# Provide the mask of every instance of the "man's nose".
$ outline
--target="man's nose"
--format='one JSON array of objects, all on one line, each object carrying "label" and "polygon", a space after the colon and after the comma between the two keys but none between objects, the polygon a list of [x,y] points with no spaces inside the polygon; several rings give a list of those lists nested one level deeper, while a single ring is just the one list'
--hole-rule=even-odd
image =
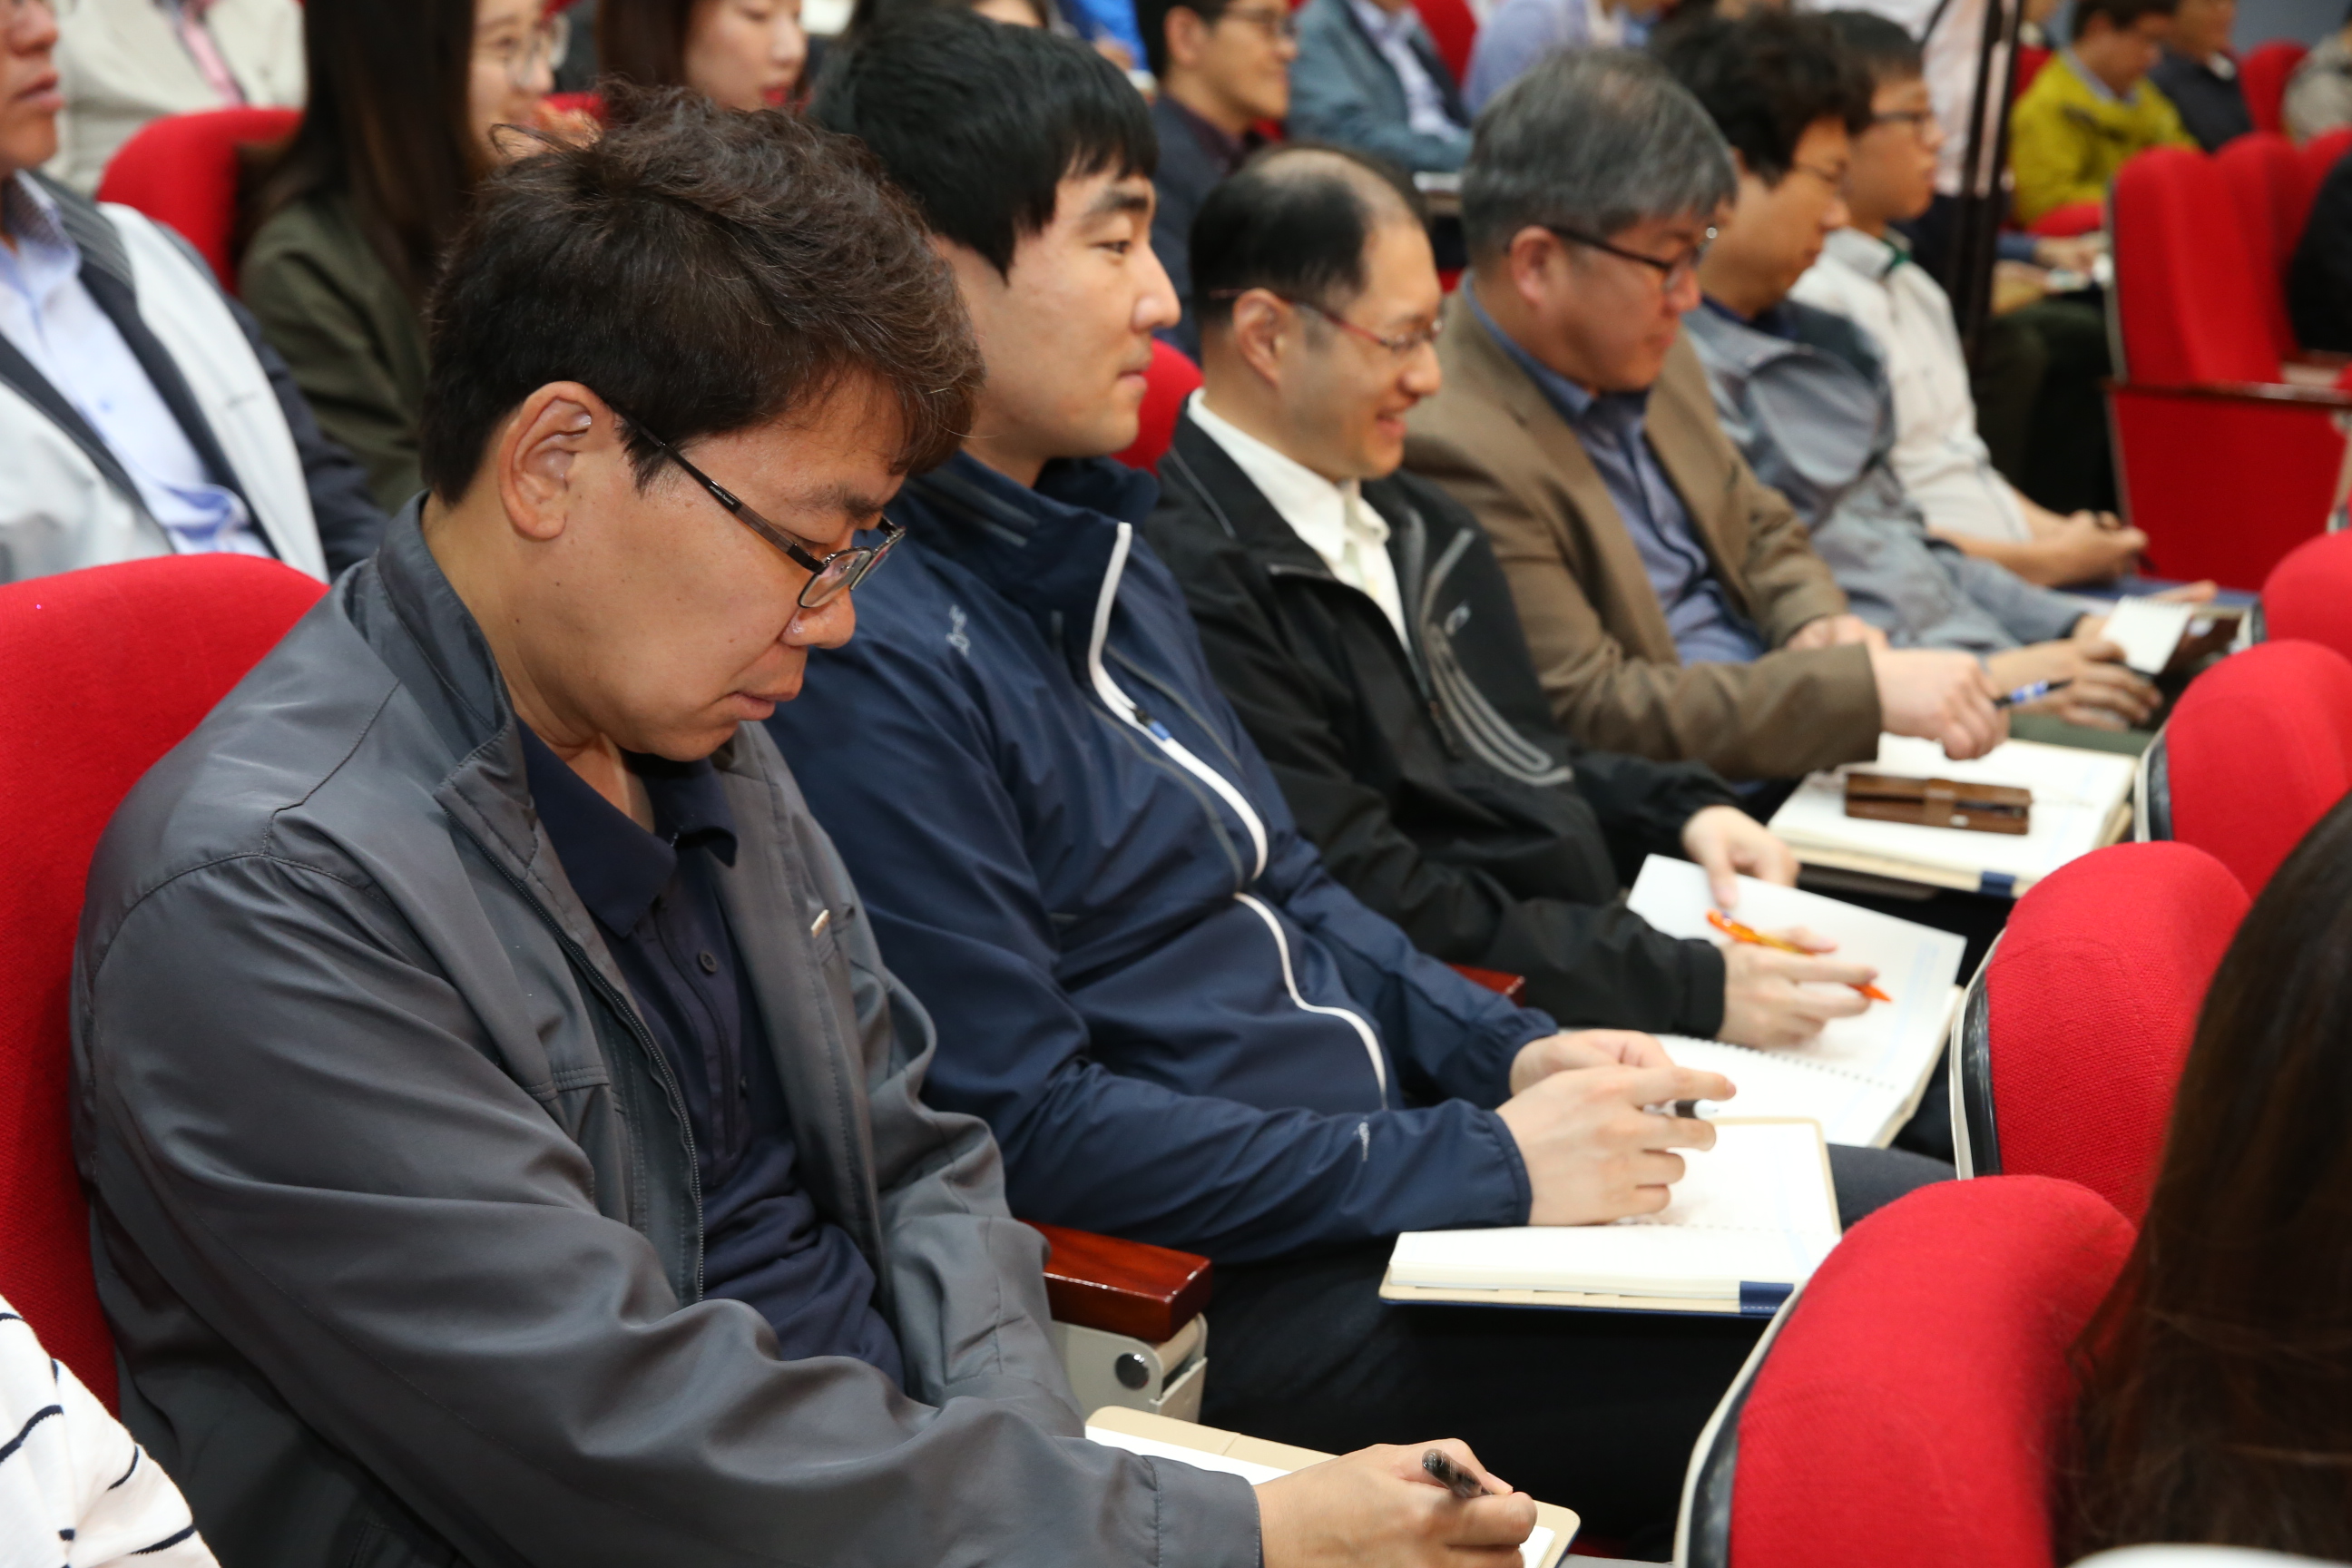
[{"label": "man's nose", "polygon": [[788,623],[782,640],[789,647],[835,648],[845,645],[854,635],[856,621],[855,593],[844,593],[820,606],[799,608]]}]

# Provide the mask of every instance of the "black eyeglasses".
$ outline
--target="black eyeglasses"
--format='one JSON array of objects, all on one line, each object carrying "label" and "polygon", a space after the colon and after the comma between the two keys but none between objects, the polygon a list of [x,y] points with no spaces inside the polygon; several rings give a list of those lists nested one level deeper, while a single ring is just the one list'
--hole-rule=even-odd
[{"label": "black eyeglasses", "polygon": [[884,518],[877,526],[882,537],[877,544],[853,547],[821,556],[814,555],[696,467],[678,451],[642,424],[623,415],[631,427],[705,489],[716,501],[768,544],[813,574],[796,601],[801,608],[818,608],[852,591],[880,564],[905,532],[903,527]]},{"label": "black eyeglasses", "polygon": [[1615,245],[1606,239],[1559,225],[1546,224],[1539,226],[1560,237],[1641,265],[1660,273],[1663,289],[1670,293],[1693,278],[1718,233],[1713,226],[1706,227],[1702,240],[1680,257],[1667,261]]}]

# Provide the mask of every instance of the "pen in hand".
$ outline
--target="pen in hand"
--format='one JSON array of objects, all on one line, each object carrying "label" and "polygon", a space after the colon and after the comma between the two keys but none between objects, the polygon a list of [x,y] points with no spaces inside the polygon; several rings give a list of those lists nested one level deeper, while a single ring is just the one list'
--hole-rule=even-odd
[{"label": "pen in hand", "polygon": [[2072,684],[2072,678],[2054,680],[2036,681],[1995,699],[1993,706],[2003,710],[2026,705]]},{"label": "pen in hand", "polygon": [[1440,1484],[1445,1487],[1458,1499],[1469,1500],[1485,1494],[1485,1488],[1477,1479],[1438,1448],[1425,1450],[1422,1459],[1423,1469]]},{"label": "pen in hand", "polygon": [[[1805,956],[1812,956],[1808,950],[1793,942],[1756,931],[1711,909],[1706,916],[1709,924],[1738,943],[1759,946]],[[1851,987],[1873,1002],[1891,1002],[1891,996],[1874,984],[1855,984]]]}]

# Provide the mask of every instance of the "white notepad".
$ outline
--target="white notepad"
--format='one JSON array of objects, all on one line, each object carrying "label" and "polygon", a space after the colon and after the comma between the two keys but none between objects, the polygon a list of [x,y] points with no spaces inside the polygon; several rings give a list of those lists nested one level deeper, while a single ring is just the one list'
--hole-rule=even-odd
[{"label": "white notepad", "polygon": [[[1235,1474],[1254,1486],[1293,1472],[1289,1468],[1256,1462],[1221,1453],[1090,1423],[1084,1431],[1089,1440],[1151,1458],[1174,1460],[1203,1469]],[[1538,1523],[1520,1547],[1522,1568],[1541,1568],[1553,1560],[1557,1531]],[[1097,1412],[1099,1417],[1110,1413]]]},{"label": "white notepad", "polygon": [[1822,1129],[1813,1121],[1723,1121],[1716,1123],[1717,1143],[1708,1151],[1681,1151],[1687,1167],[1665,1210],[1606,1225],[1471,1229],[1405,1233],[1396,1242],[1381,1294],[1391,1300],[1493,1300],[1496,1304],[1546,1304],[1613,1310],[1769,1315],[1836,1245],[1840,1230]]},{"label": "white notepad", "polygon": [[[1964,938],[1808,892],[1742,878],[1735,919],[1760,931],[1802,927],[1838,943],[1833,957],[1875,967],[1878,987],[1893,998],[1853,1017],[1832,1020],[1807,1045],[1766,1050],[1679,1037],[1661,1037],[1677,1064],[1724,1074],[1740,1091],[1733,1101],[1702,1106],[1702,1114],[1741,1118],[1807,1117],[1821,1122],[1828,1142],[1884,1147],[1916,1110],[1937,1064],[1960,990],[1956,983],[1965,950]],[[1630,909],[1669,935],[1728,942],[1706,920],[1714,904],[1705,870],[1694,864],[1653,855],[1645,863],[1628,900]]]},{"label": "white notepad", "polygon": [[2137,760],[2127,755],[2011,740],[1973,762],[1954,762],[1933,742],[1883,733],[1874,763],[1852,766],[1901,775],[2025,787],[2033,793],[2030,832],[2010,835],[1851,817],[1844,814],[1843,769],[1811,774],[1774,816],[1769,826],[1808,863],[1839,867],[1924,883],[2013,898],[2060,867],[2106,842],[2131,790]]},{"label": "white notepad", "polygon": [[2121,648],[2124,661],[2133,670],[2152,677],[2164,672],[2201,606],[2138,597],[2125,597],[2107,612],[2101,637]]}]

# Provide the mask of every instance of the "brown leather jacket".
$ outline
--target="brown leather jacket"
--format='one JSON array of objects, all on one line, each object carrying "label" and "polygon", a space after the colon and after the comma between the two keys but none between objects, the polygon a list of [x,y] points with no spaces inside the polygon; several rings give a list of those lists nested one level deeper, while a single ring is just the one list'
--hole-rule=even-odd
[{"label": "brown leather jacket", "polygon": [[1457,295],[1448,302],[1440,353],[1445,385],[1410,416],[1407,466],[1444,486],[1482,520],[1505,570],[1543,684],[1562,727],[1586,745],[1670,761],[1701,760],[1732,778],[1787,777],[1874,754],[1881,717],[1866,654],[1859,646],[1795,652],[1780,646],[1808,621],[1844,612],[1848,603],[1787,501],[1756,478],[1721,431],[1702,367],[1686,342],[1677,342],[1652,395],[1645,426],[1654,454],[1685,504],[1733,605],[1754,620],[1773,650],[1753,663],[1683,665],[1637,551],[1579,438]]}]

